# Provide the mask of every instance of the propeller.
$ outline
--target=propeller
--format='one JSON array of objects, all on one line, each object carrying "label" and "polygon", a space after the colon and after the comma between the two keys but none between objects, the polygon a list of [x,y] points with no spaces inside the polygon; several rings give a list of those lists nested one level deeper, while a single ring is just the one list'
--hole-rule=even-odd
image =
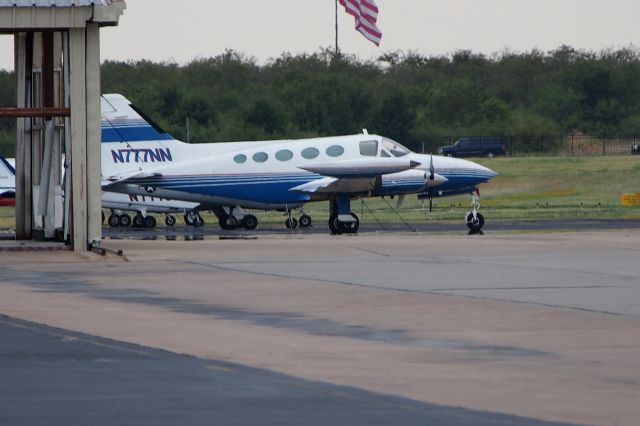
[{"label": "propeller", "polygon": [[435,170],[433,160],[433,154],[431,154],[430,157],[430,164],[429,171],[430,173],[429,178],[430,180],[434,180],[435,178]]},{"label": "propeller", "polygon": [[[431,152],[430,156],[430,160],[429,171],[428,180],[432,181],[435,180],[435,169],[433,159],[433,155]],[[433,207],[433,199],[432,197],[428,197],[429,201],[429,214],[431,215]]]}]

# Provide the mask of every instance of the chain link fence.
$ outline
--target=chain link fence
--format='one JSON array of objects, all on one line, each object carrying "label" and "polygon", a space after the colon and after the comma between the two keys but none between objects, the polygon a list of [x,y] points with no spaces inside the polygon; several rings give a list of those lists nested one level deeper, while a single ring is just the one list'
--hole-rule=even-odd
[{"label": "chain link fence", "polygon": [[[556,135],[528,136],[492,136],[491,139],[499,139],[505,147],[507,156],[588,156],[611,155],[622,155],[637,154],[640,143],[640,136],[624,136],[598,137],[587,135]],[[410,144],[409,148],[417,152],[437,154],[441,147],[453,145],[460,137],[446,137],[442,138],[429,138],[422,142]]]}]

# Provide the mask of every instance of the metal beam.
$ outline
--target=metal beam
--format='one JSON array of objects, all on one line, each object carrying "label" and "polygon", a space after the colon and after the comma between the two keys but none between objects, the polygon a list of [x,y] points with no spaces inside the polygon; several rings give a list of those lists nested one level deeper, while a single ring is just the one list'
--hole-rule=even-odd
[{"label": "metal beam", "polygon": [[73,224],[71,239],[73,249],[77,252],[82,252],[88,249],[87,229],[88,225],[87,214],[87,136],[86,119],[87,115],[86,106],[86,34],[84,29],[69,29],[70,86],[70,100],[71,111],[70,122],[71,152],[66,154],[71,156],[70,166],[71,174],[71,220]]},{"label": "metal beam", "polygon": [[37,117],[41,118],[64,117],[70,116],[70,108],[56,108],[52,107],[48,108],[29,108],[7,107],[0,107],[0,118],[32,118]]},{"label": "metal beam", "polygon": [[91,246],[99,246],[102,236],[102,220],[101,163],[101,124],[100,120],[101,110],[100,98],[101,90],[100,67],[100,26],[96,23],[87,23],[86,34],[86,113],[87,147],[86,151],[87,173],[87,189],[88,241]]}]

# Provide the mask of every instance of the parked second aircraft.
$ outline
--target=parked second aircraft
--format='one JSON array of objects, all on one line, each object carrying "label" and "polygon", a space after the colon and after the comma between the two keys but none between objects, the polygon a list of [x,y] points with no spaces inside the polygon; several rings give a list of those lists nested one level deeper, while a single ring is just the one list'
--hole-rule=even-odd
[{"label": "parked second aircraft", "polygon": [[14,164],[8,161],[5,157],[0,154],[0,206],[11,206],[15,205],[15,173]]}]

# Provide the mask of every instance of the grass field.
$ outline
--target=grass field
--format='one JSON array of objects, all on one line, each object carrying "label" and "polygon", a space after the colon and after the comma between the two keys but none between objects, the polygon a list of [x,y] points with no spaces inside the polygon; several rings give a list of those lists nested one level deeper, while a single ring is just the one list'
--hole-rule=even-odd
[{"label": "grass field", "polygon": [[[620,194],[640,192],[640,156],[621,155],[598,157],[539,157],[474,159],[479,163],[491,168],[500,174],[489,183],[481,186],[481,209],[487,219],[513,219],[517,220],[555,218],[561,219],[582,218],[640,218],[640,206],[626,207],[620,204]],[[396,200],[367,199],[352,202],[352,209],[364,221],[400,221],[399,217],[388,205],[395,207]],[[469,195],[435,199],[432,220],[460,221],[468,210],[470,201]],[[422,221],[428,219],[428,212],[414,196],[408,196],[399,212],[405,221]],[[328,207],[326,202],[309,204],[304,208],[313,218],[315,223],[324,223],[328,218]],[[15,222],[13,208],[0,207],[0,227],[13,227]],[[260,222],[278,224],[285,222],[281,212],[257,212]],[[204,213],[205,223],[216,223],[215,216]]]}]

